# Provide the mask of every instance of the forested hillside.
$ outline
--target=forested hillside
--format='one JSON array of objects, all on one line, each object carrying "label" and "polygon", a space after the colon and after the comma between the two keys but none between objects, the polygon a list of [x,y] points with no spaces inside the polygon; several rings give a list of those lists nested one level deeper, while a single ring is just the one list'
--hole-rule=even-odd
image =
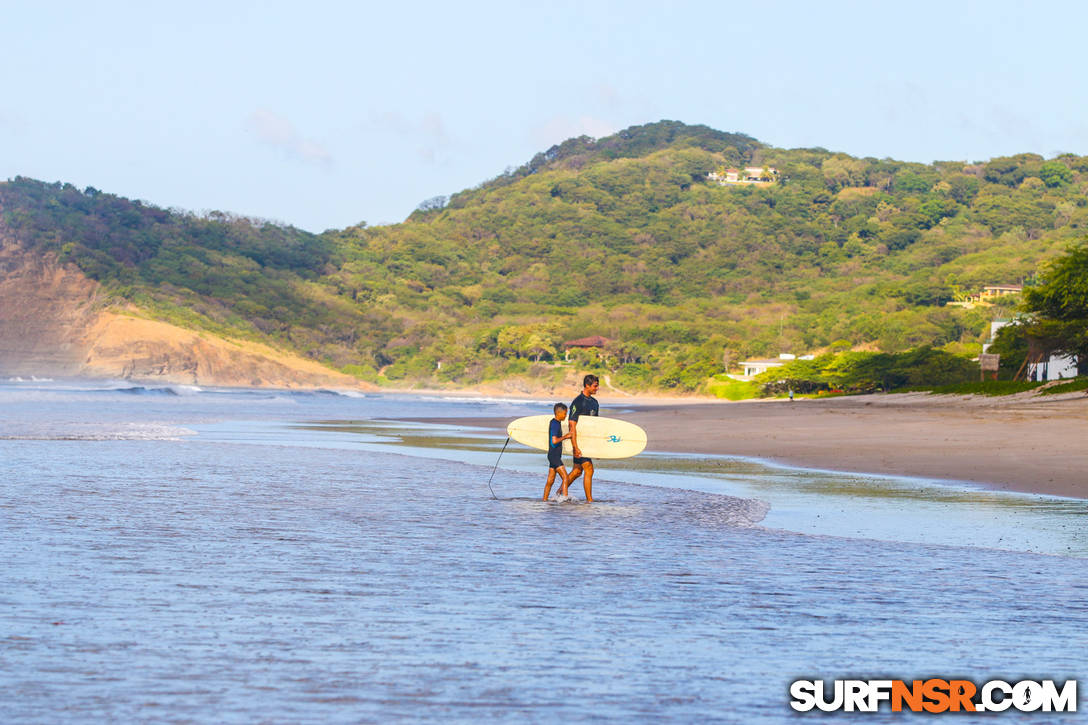
[{"label": "forested hillside", "polygon": [[[1030,283],[1040,264],[1083,237],[1087,221],[1088,157],[1026,154],[979,163],[941,162],[927,165],[849,156],[820,149],[777,149],[745,136],[670,121],[631,128],[605,139],[574,138],[479,187],[426,202],[402,224],[374,227],[362,225],[321,235],[218,213],[201,216],[163,209],[96,191],[20,178],[0,185],[1,232],[30,251],[53,251],[102,282],[117,297],[173,322],[271,342],[369,380],[469,384],[516,374],[553,375],[565,340],[599,334],[609,339],[602,363],[583,357],[578,364],[610,370],[616,383],[634,388],[695,389],[742,357],[863,346],[893,352],[925,345],[975,353],[986,324],[1001,309],[948,307],[943,304],[984,284]],[[774,183],[720,185],[706,175],[733,167],[774,168]]]}]

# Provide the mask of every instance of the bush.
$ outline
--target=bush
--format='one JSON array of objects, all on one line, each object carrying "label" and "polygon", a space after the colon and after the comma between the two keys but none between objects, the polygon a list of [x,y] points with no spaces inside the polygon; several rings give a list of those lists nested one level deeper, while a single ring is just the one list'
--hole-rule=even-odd
[{"label": "bush", "polygon": [[799,378],[783,378],[770,382],[764,383],[760,386],[759,393],[760,397],[770,397],[786,395],[791,391],[797,394],[810,394],[829,390],[828,383]]},{"label": "bush", "polygon": [[346,374],[367,382],[376,382],[378,377],[377,372],[374,368],[368,366],[353,364],[342,366],[341,371]]},{"label": "bush", "polygon": [[612,378],[616,386],[622,389],[632,388],[633,389],[644,389],[650,386],[653,374],[653,370],[649,365],[630,363],[622,366],[619,370]]},{"label": "bush", "polygon": [[916,349],[897,354],[862,352],[847,352],[836,355],[825,355],[813,360],[796,360],[763,373],[757,378],[762,396],[781,395],[792,389],[796,393],[811,393],[837,389],[853,393],[884,391],[910,386],[921,387],[969,382],[978,372],[977,364],[966,358],[924,346]]},{"label": "bush", "polygon": [[[927,390],[934,394],[979,395],[996,396],[1009,395],[1024,392],[1039,387],[1045,383],[1025,381],[995,381],[991,380],[932,387]],[[911,390],[923,390],[923,388],[914,388]]]},{"label": "bush", "polygon": [[708,392],[716,397],[736,401],[754,398],[759,394],[759,386],[751,381],[738,381],[719,375],[708,382]]}]

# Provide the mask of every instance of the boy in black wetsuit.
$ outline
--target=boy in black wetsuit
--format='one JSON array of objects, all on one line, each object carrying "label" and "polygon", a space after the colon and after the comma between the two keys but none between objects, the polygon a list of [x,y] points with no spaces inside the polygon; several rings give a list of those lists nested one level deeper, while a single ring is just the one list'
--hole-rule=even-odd
[{"label": "boy in black wetsuit", "polygon": [[562,403],[556,403],[553,408],[554,418],[550,421],[548,457],[549,468],[543,496],[543,500],[547,501],[557,473],[560,475],[561,487],[559,497],[561,501],[569,498],[567,491],[569,483],[567,472],[561,460],[562,452],[562,442],[570,438],[571,434],[563,434],[561,423],[567,416],[567,406]]},{"label": "boy in black wetsuit", "polygon": [[582,415],[593,416],[599,416],[599,404],[592,396],[599,390],[599,380],[596,375],[588,374],[583,378],[583,391],[572,402],[570,409],[570,434],[574,454],[572,470],[566,484],[567,489],[579,476],[584,474],[584,480],[583,484],[587,502],[592,502],[592,480],[594,468],[592,459],[583,457],[577,441],[576,429],[578,420]]}]

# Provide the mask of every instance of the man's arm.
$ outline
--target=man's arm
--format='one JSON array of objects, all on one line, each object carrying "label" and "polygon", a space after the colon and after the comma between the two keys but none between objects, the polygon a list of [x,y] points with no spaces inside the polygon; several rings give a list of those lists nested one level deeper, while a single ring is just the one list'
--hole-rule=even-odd
[{"label": "man's arm", "polygon": [[572,443],[573,453],[575,457],[582,457],[580,449],[578,445],[576,434],[577,420],[571,419],[569,423],[569,432],[568,434]]}]

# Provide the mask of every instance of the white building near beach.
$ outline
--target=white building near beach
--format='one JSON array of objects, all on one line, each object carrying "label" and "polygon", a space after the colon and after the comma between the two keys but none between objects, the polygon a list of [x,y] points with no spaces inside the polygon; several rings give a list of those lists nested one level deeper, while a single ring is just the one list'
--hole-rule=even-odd
[{"label": "white building near beach", "polygon": [[760,359],[753,359],[739,362],[738,364],[744,371],[743,375],[739,376],[729,376],[736,379],[747,380],[765,372],[770,369],[782,366],[788,362],[796,359],[807,360],[815,359],[813,355],[804,355],[799,357],[795,354],[781,353],[778,358]]},{"label": "white building near beach", "polygon": [[[1047,359],[1028,363],[1024,372],[1027,380],[1048,381],[1077,377],[1077,366],[1075,358],[1071,356],[1050,355]],[[991,323],[990,332],[990,338],[983,345],[982,353],[986,353],[996,337],[997,332],[1003,327],[1011,323],[1011,320],[995,320]]]},{"label": "white building near beach", "polygon": [[1077,373],[1077,366],[1074,358],[1070,356],[1056,356],[1052,355],[1046,360],[1028,365],[1027,376],[1029,380],[1045,381],[1076,377]]},{"label": "white building near beach", "polygon": [[740,362],[739,365],[744,369],[743,377],[748,378],[761,374],[772,368],[784,365],[785,361],[778,359],[753,359]]}]

